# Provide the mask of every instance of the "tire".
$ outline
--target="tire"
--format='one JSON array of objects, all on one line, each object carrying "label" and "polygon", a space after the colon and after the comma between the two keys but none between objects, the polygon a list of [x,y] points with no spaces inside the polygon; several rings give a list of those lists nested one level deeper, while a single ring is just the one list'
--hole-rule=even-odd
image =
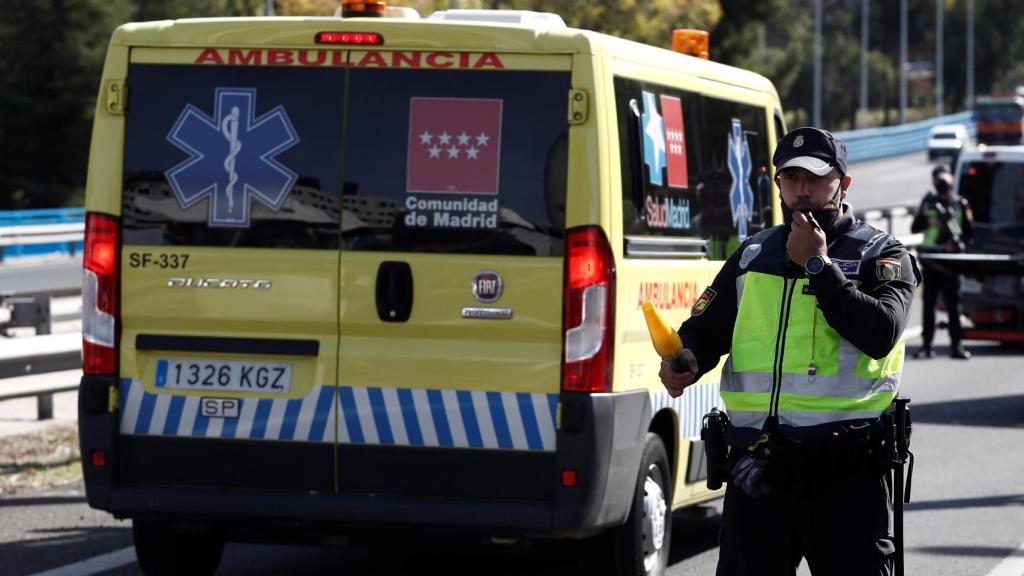
[{"label": "tire", "polygon": [[664,445],[659,435],[647,433],[631,509],[625,524],[613,530],[610,535],[614,557],[606,566],[613,567],[615,575],[642,576],[663,576],[666,572],[670,548],[672,520],[671,515],[671,469]]},{"label": "tire", "polygon": [[224,535],[218,530],[206,527],[185,526],[164,520],[135,518],[133,522],[133,532],[134,544],[139,565],[146,576],[209,576],[214,574],[221,559],[225,543]]}]

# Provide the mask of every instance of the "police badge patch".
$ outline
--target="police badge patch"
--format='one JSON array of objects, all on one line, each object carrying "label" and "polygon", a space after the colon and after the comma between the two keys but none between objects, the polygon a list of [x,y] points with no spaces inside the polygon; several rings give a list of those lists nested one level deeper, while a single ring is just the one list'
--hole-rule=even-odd
[{"label": "police badge patch", "polygon": [[709,286],[704,291],[694,304],[691,310],[691,316],[699,316],[705,311],[717,294],[717,292]]},{"label": "police badge patch", "polygon": [[876,261],[876,277],[882,281],[891,281],[901,279],[901,262],[896,259],[889,259],[881,258]]}]

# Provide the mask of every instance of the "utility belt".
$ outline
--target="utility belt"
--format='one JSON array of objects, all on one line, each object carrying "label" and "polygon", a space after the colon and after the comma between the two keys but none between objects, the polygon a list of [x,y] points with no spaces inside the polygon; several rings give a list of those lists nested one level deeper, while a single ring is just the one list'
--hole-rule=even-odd
[{"label": "utility belt", "polygon": [[897,445],[886,433],[895,427],[884,418],[879,421],[837,426],[828,437],[796,440],[777,433],[765,433],[752,445],[745,447],[727,447],[724,436],[729,427],[728,416],[714,409],[704,419],[702,433],[708,465],[708,487],[715,490],[728,480],[753,496],[776,491],[791,493],[815,493],[837,477],[859,474],[885,474],[893,468],[893,460],[890,447]]}]

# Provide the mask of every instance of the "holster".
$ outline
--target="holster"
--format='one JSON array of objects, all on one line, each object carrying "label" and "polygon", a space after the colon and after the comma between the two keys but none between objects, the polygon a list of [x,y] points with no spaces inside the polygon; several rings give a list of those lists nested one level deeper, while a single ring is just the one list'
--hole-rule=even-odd
[{"label": "holster", "polygon": [[716,490],[722,487],[723,479],[727,477],[728,469],[727,465],[728,453],[725,436],[729,422],[727,414],[719,411],[716,407],[703,417],[701,435],[708,467],[707,480],[708,489]]}]

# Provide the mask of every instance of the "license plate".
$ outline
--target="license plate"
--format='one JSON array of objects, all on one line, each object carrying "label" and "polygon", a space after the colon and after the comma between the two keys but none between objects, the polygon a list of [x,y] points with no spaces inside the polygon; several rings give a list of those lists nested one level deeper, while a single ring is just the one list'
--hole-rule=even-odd
[{"label": "license plate", "polygon": [[292,371],[291,363],[277,362],[218,361],[180,359],[160,359],[157,363],[155,386],[161,388],[210,391],[251,392],[286,394],[290,392]]}]

